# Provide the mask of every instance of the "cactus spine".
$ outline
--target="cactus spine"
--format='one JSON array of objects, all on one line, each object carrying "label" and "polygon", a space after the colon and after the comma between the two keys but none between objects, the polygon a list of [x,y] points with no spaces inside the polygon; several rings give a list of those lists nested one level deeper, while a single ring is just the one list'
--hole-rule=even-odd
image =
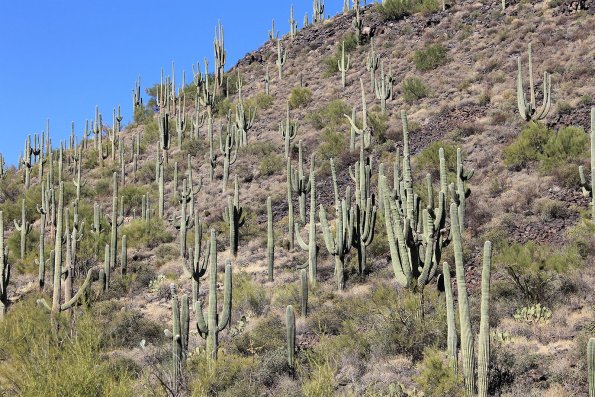
[{"label": "cactus spine", "polygon": [[25,199],[22,199],[21,214],[21,221],[20,225],[15,219],[14,223],[16,230],[20,232],[20,258],[22,261],[25,257],[26,251],[26,243],[27,235],[32,231],[32,226],[26,219],[26,212]]},{"label": "cactus spine", "polygon": [[202,310],[202,304],[197,302],[195,306],[197,328],[201,337],[207,339],[207,354],[212,359],[217,359],[218,339],[218,334],[231,323],[232,276],[231,267],[231,263],[228,259],[225,266],[224,291],[223,312],[219,315],[217,312],[217,252],[216,233],[214,229],[211,229],[210,238],[209,290],[207,323],[205,321],[204,314]]},{"label": "cactus spine", "polygon": [[542,106],[538,109],[536,105],[536,99],[534,87],[532,64],[532,50],[531,43],[528,43],[528,50],[529,77],[530,95],[530,101],[527,102],[523,86],[522,74],[521,57],[517,58],[518,67],[517,82],[517,101],[519,113],[524,120],[528,121],[535,120],[533,121],[541,120],[546,118],[551,108],[551,75],[546,71],[544,72],[543,83],[543,101]]},{"label": "cactus spine", "polygon": [[579,173],[582,190],[585,197],[589,197],[591,200],[590,204],[592,213],[592,221],[595,222],[595,107],[591,109],[591,125],[590,140],[591,144],[590,148],[591,168],[591,181],[590,186],[587,180],[584,171],[584,167],[579,165]]},{"label": "cactus spine", "polygon": [[0,211],[0,320],[1,322],[7,310],[8,302],[8,287],[10,279],[11,266],[8,262],[8,250],[4,243],[4,228],[3,213],[4,212]]},{"label": "cactus spine", "polygon": [[343,41],[342,44],[342,53],[341,58],[337,61],[338,65],[338,69],[341,73],[342,81],[342,88],[346,88],[346,73],[350,68],[350,55],[347,55],[347,59],[345,56],[345,41]]},{"label": "cactus spine", "polygon": [[273,218],[271,197],[269,196],[267,199],[267,252],[268,274],[268,278],[270,282],[274,280],[274,250],[274,235]]},{"label": "cactus spine", "polygon": [[283,72],[283,67],[286,63],[287,59],[287,53],[286,49],[282,47],[281,40],[277,38],[277,57],[276,64],[278,68],[278,72],[279,80],[282,80]]}]

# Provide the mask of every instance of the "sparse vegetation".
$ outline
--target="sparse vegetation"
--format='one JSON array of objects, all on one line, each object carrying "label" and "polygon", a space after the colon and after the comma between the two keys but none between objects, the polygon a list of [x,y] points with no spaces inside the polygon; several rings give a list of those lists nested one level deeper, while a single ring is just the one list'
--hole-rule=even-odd
[{"label": "sparse vegetation", "polygon": [[310,89],[303,87],[296,87],[292,89],[289,99],[289,103],[290,109],[294,109],[306,106],[310,102],[312,97],[312,93]]},{"label": "sparse vegetation", "polygon": [[406,102],[411,103],[423,98],[427,96],[429,92],[428,88],[424,84],[419,78],[414,77],[410,77],[405,79],[402,83],[402,91],[403,97]]},{"label": "sparse vegetation", "polygon": [[446,63],[447,59],[447,48],[440,44],[433,44],[425,46],[422,50],[416,50],[414,54],[414,61],[417,69],[421,71],[427,71],[435,69],[440,66]]}]

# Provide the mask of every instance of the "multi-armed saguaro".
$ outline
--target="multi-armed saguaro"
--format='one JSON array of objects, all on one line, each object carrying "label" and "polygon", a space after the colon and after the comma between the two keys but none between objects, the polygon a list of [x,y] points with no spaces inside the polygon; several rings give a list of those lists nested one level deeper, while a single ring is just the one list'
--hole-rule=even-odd
[{"label": "multi-armed saguaro", "polygon": [[518,64],[517,83],[517,101],[519,113],[523,119],[527,121],[544,119],[548,114],[551,108],[551,75],[546,71],[544,72],[543,83],[543,102],[541,107],[537,108],[536,103],[536,98],[534,86],[532,63],[532,50],[531,43],[528,43],[528,50],[529,77],[530,95],[530,101],[526,100],[523,84],[522,75],[521,57],[519,56],[517,60]]}]

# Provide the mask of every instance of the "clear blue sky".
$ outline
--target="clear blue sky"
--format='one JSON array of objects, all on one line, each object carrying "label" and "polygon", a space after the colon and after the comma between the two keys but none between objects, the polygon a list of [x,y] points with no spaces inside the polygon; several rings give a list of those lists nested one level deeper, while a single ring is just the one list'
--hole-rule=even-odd
[{"label": "clear blue sky", "polygon": [[[161,67],[168,71],[173,60],[176,64],[176,80],[181,79],[181,70],[186,69],[187,81],[191,81],[191,64],[207,56],[212,70],[214,32],[218,19],[224,26],[228,69],[247,53],[257,48],[267,40],[272,17],[276,22],[276,28],[283,34],[287,32],[290,6],[294,2],[296,18],[301,29],[304,13],[312,14],[312,0],[264,0],[252,1],[226,0],[215,1],[193,0],[154,1],[110,0],[28,0],[0,1],[0,88],[0,152],[5,156],[7,164],[16,164],[26,135],[44,130],[46,119],[50,119],[50,128],[54,145],[69,136],[71,120],[75,122],[75,130],[80,137],[86,119],[93,119],[95,105],[99,105],[105,121],[111,125],[111,109],[121,103],[125,124],[131,119],[131,91],[139,74],[143,90],[159,81]],[[333,15],[341,10],[343,0],[327,0],[325,15]]]}]

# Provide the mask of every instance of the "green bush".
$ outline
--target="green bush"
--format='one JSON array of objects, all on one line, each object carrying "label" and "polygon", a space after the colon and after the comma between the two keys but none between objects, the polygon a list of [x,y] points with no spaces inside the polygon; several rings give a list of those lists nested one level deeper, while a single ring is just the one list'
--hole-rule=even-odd
[{"label": "green bush", "polygon": [[131,248],[154,248],[160,245],[172,242],[174,237],[167,229],[162,219],[152,219],[148,222],[138,219],[124,226],[122,230],[122,235],[126,235],[128,239],[128,246]]},{"label": "green bush", "polygon": [[432,45],[426,45],[423,49],[415,51],[414,57],[414,61],[417,69],[421,71],[427,71],[435,69],[448,61],[446,56],[447,52],[447,48],[440,44],[434,44]]},{"label": "green bush", "polygon": [[323,132],[322,141],[317,150],[320,157],[316,157],[323,159],[323,163],[325,163],[332,158],[336,159],[347,150],[347,143],[343,134],[327,129]]},{"label": "green bush", "polygon": [[582,128],[572,127],[565,127],[561,129],[556,133],[548,129],[544,124],[540,123],[531,122],[523,129],[514,142],[503,150],[505,164],[514,169],[521,169],[533,162],[540,161],[542,168],[546,171],[550,171],[559,165],[572,160],[575,160],[581,156],[586,154],[586,149],[588,145],[588,138]]},{"label": "green bush", "polygon": [[439,149],[442,148],[444,149],[447,172],[449,176],[449,181],[454,182],[454,176],[456,172],[456,164],[457,148],[452,144],[445,141],[437,141],[432,143],[414,157],[414,164],[413,169],[415,170],[416,174],[423,177],[427,173],[431,174],[434,182],[438,182],[440,177],[439,170]]},{"label": "green bush", "polygon": [[581,266],[582,260],[577,249],[573,247],[565,248],[555,248],[530,241],[524,244],[515,243],[509,244],[504,244],[495,258],[495,263],[507,273],[515,286],[525,299],[531,303],[547,304],[549,298],[556,294],[556,282],[571,269]]},{"label": "green bush", "polygon": [[402,84],[402,91],[404,100],[408,103],[411,103],[416,101],[427,96],[429,92],[428,88],[424,84],[419,78],[414,77],[410,77],[405,79]]},{"label": "green bush", "polygon": [[268,141],[253,141],[255,142],[248,143],[247,146],[240,148],[240,151],[248,155],[259,157],[263,157],[276,152],[277,148],[272,142]]},{"label": "green bush", "polygon": [[280,173],[285,167],[285,162],[282,157],[274,153],[270,153],[263,158],[262,159],[259,165],[259,170],[260,174],[264,176],[268,176],[272,175],[276,173]]},{"label": "green bush", "polygon": [[310,113],[308,117],[313,126],[317,129],[322,129],[326,127],[335,130],[340,127],[348,124],[348,121],[344,114],[351,115],[352,110],[343,100],[333,100],[325,106]]},{"label": "green bush", "polygon": [[124,396],[139,395],[139,391],[134,389],[134,377],[131,370],[114,356],[106,354],[101,350],[101,328],[90,313],[77,316],[75,329],[70,314],[58,316],[50,320],[50,315],[36,307],[35,300],[31,299],[13,306],[0,326],[0,390],[17,390],[16,395],[35,397],[50,396]]},{"label": "green bush", "polygon": [[441,7],[438,1],[434,0],[384,0],[382,4],[379,7],[379,11],[384,20],[398,20],[406,16],[419,12],[426,14],[439,11]]},{"label": "green bush", "polygon": [[303,87],[296,87],[292,89],[289,99],[289,105],[291,109],[294,109],[305,106],[310,103],[312,97],[312,93],[310,89]]},{"label": "green bush", "polygon": [[436,397],[465,397],[465,390],[460,373],[455,374],[449,365],[448,360],[444,353],[433,348],[425,351],[423,360],[420,364],[420,374],[413,379],[419,384],[424,395]]},{"label": "green bush", "polygon": [[235,311],[241,314],[251,314],[262,315],[266,310],[270,302],[265,290],[263,289],[261,285],[253,281],[249,274],[243,272],[234,274],[233,283],[233,287],[232,304]]},{"label": "green bush", "polygon": [[267,93],[261,92],[248,99],[245,104],[246,109],[255,108],[265,110],[271,107],[274,102],[274,98],[270,95],[265,94]]},{"label": "green bush", "polygon": [[[372,128],[373,134],[379,143],[384,143],[387,139],[386,133],[389,127],[389,117],[387,113],[372,111],[368,113],[368,121],[371,128]],[[348,120],[345,118],[347,122]]]}]

